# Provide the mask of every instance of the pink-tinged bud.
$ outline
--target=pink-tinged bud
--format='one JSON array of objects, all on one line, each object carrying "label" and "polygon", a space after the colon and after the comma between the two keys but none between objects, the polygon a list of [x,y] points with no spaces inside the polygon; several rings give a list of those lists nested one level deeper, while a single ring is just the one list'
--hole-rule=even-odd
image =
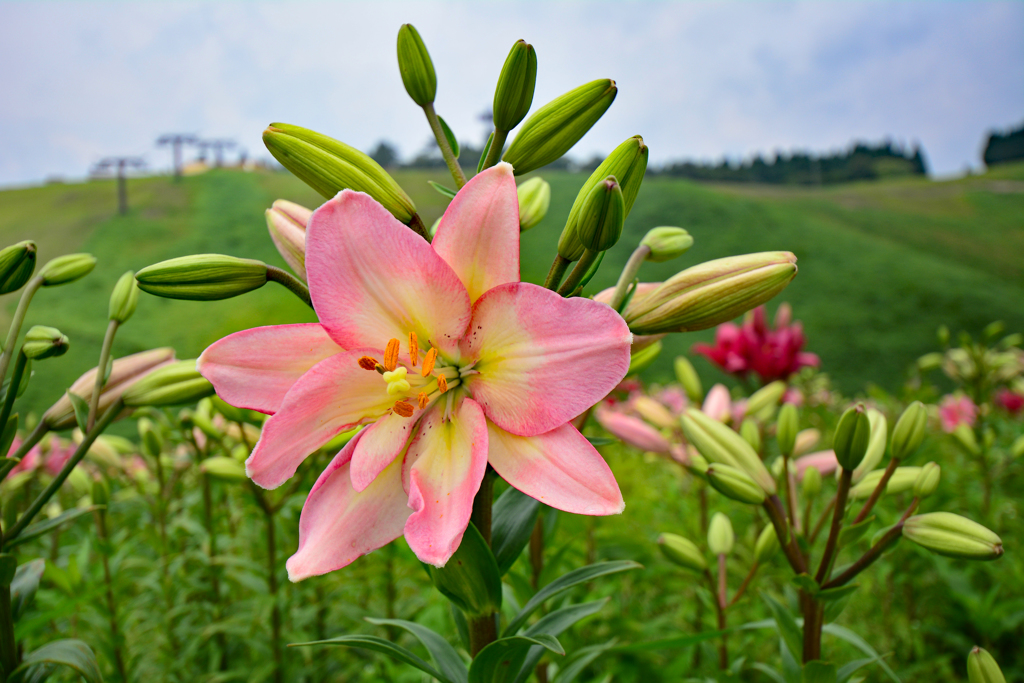
[{"label": "pink-tinged bud", "polygon": [[671,429],[675,428],[678,424],[676,419],[668,409],[661,403],[655,399],[648,396],[641,395],[633,399],[630,404],[633,410],[646,420],[660,428]]},{"label": "pink-tinged bud", "polygon": [[732,407],[730,395],[728,390],[723,384],[716,384],[709,391],[704,401],[701,412],[715,420],[722,422],[728,422],[731,418]]},{"label": "pink-tinged bud", "polygon": [[667,439],[657,430],[638,418],[630,416],[605,408],[601,408],[596,411],[595,418],[608,432],[628,445],[644,451],[649,451],[661,454],[666,454],[670,452],[671,446]]},{"label": "pink-tinged bud", "polygon": [[822,476],[830,475],[835,472],[838,467],[838,461],[833,450],[827,450],[813,453],[797,458],[794,462],[796,469],[796,475],[798,480],[802,479],[805,471],[809,468],[816,468]]},{"label": "pink-tinged bud", "polygon": [[793,456],[796,457],[803,455],[811,451],[820,441],[821,436],[819,430],[812,428],[800,431],[797,435],[795,445],[793,449]]},{"label": "pink-tinged bud", "polygon": [[286,200],[279,199],[274,202],[271,209],[266,210],[267,225],[272,240],[282,257],[299,279],[306,283],[305,260],[305,232],[312,211],[302,206]]}]

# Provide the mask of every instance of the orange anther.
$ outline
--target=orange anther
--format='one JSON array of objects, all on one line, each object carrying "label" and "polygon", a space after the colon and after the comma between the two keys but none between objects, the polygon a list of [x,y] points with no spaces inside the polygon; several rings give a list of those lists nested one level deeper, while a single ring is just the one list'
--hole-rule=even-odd
[{"label": "orange anther", "polygon": [[446,378],[442,375],[439,375],[437,379],[438,383],[438,389],[440,393],[444,393],[448,390]]},{"label": "orange anther", "polygon": [[368,356],[364,356],[358,359],[358,363],[360,367],[366,370],[374,371],[378,364],[378,360]]},{"label": "orange anther", "polygon": [[394,371],[397,367],[398,358],[400,343],[398,339],[392,338],[386,345],[383,365],[387,371]]},{"label": "orange anther", "polygon": [[437,355],[437,351],[434,347],[427,351],[423,361],[423,367],[421,371],[422,376],[425,377],[429,376],[433,370],[435,365]]},{"label": "orange anther", "polygon": [[403,400],[399,400],[394,405],[393,409],[395,413],[403,417],[410,417],[414,412],[414,406]]},{"label": "orange anther", "polygon": [[420,409],[425,409],[429,401],[429,397],[427,393],[423,392],[419,392],[417,398],[418,404]]},{"label": "orange anther", "polygon": [[410,347],[410,354],[411,366],[414,367],[417,365],[419,352],[417,336],[415,332],[410,332],[410,339],[409,343]]}]

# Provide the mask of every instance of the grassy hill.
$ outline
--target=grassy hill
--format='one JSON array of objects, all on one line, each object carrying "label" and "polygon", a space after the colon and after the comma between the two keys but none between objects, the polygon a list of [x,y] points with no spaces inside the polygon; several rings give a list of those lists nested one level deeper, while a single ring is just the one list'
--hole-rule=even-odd
[{"label": "grassy hill", "polygon": [[[697,241],[689,254],[674,263],[644,265],[642,280],[661,280],[687,265],[726,255],[776,249],[792,250],[799,257],[800,274],[779,299],[790,301],[809,334],[809,349],[821,354],[824,367],[848,393],[871,381],[892,388],[900,385],[906,368],[918,355],[932,349],[938,324],[976,332],[991,320],[1003,319],[1011,329],[1024,329],[1024,165],[1010,165],[989,174],[945,182],[909,179],[821,188],[701,185],[668,178],[647,179],[618,246],[609,253],[591,289],[611,286],[634,245],[649,227],[674,224],[688,229]],[[131,213],[118,217],[112,180],[0,191],[0,245],[31,238],[39,244],[40,262],[70,251],[90,251],[100,259],[96,271],[78,284],[40,291],[26,323],[55,325],[72,338],[68,355],[39,364],[27,399],[38,410],[44,409],[79,374],[95,364],[103,334],[109,291],[121,272],[189,253],[217,252],[256,258],[283,266],[267,235],[262,213],[279,196],[315,207],[320,198],[289,174],[247,173],[225,170],[175,181],[164,176],[130,181]],[[270,286],[241,298],[207,304],[159,299],[143,294],[135,317],[120,331],[115,352],[121,355],[157,345],[173,345],[181,357],[192,357],[224,334],[256,325],[313,320],[311,313],[280,287]],[[522,273],[524,280],[540,282],[547,272],[564,218],[585,175],[543,173],[553,186],[551,211],[541,225],[523,236]],[[423,172],[401,172],[397,178],[412,195],[428,225],[443,212],[444,199],[428,187],[425,180],[444,176]],[[671,358],[711,332],[671,337],[661,360],[647,372],[654,379],[668,376]],[[17,299],[0,297],[0,326],[5,330]],[[700,359],[696,364],[708,381],[719,375]]]}]

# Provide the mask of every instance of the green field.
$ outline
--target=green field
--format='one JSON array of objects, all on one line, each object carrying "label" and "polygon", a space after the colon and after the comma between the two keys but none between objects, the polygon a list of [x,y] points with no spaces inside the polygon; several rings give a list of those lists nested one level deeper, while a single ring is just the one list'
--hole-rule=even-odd
[{"label": "green field", "polygon": [[[984,175],[944,182],[910,179],[819,188],[767,186],[709,186],[667,178],[647,178],[619,245],[608,254],[591,290],[610,286],[644,231],[659,224],[686,227],[697,240],[691,252],[676,262],[645,265],[642,280],[662,280],[681,268],[711,258],[763,250],[792,250],[799,258],[800,274],[779,299],[791,302],[809,337],[808,349],[822,355],[823,367],[845,392],[856,392],[869,382],[896,389],[916,356],[935,348],[935,329],[941,324],[975,333],[992,320],[1004,320],[1011,331],[1024,329],[1024,165],[1009,165]],[[261,259],[283,266],[267,235],[261,212],[279,196],[313,206],[319,197],[289,174],[251,173],[224,170],[174,181],[163,176],[130,181],[131,212],[118,217],[112,180],[0,191],[0,240],[4,244],[31,238],[39,244],[40,261],[79,249],[99,257],[97,270],[78,284],[39,292],[27,322],[56,325],[72,339],[68,355],[37,366],[38,379],[30,385],[27,403],[41,410],[77,375],[95,364],[105,326],[108,293],[119,274],[168,258],[194,253],[217,252]],[[312,314],[281,288],[272,285],[242,298],[214,303],[171,301],[143,295],[136,316],[119,334],[115,352],[120,355],[159,345],[175,346],[180,357],[196,356],[207,344],[230,332],[255,325],[312,320]],[[541,174],[553,184],[549,217],[523,237],[522,278],[540,282],[548,270],[562,223],[585,175],[556,172]],[[406,171],[396,175],[415,200],[428,226],[444,209],[444,199],[425,184],[428,178],[446,181],[440,174]],[[670,337],[661,360],[647,372],[654,379],[666,377],[672,358],[712,333]],[[10,295],[0,303],[0,313],[8,320],[17,301]],[[719,374],[701,359],[696,363],[708,381]]]}]

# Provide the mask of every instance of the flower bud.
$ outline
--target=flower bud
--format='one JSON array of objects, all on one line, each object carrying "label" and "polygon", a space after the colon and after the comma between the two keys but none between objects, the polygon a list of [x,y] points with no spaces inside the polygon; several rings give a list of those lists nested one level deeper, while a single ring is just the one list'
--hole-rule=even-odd
[{"label": "flower bud", "polygon": [[649,396],[641,395],[631,400],[630,404],[634,411],[640,415],[644,419],[662,429],[674,429],[677,425],[677,420],[668,409],[659,401]]},{"label": "flower bud", "polygon": [[810,452],[819,442],[821,438],[820,432],[816,429],[812,428],[802,430],[797,434],[793,451],[793,456],[799,456]]},{"label": "flower bud", "polygon": [[287,200],[279,199],[265,213],[269,233],[274,244],[284,260],[300,280],[306,283],[305,258],[305,247],[306,227],[312,214],[311,210]]},{"label": "flower bud", "polygon": [[684,356],[678,356],[674,362],[674,368],[676,377],[691,401],[699,405],[703,400],[703,388],[698,374],[690,361]]},{"label": "flower bud", "polygon": [[744,503],[758,505],[764,502],[766,496],[764,490],[742,470],[722,463],[711,463],[705,473],[711,486],[728,498]]},{"label": "flower bud", "polygon": [[943,354],[937,352],[925,354],[917,359],[917,369],[922,372],[926,372],[937,369],[941,366],[944,358]]},{"label": "flower bud", "polygon": [[558,159],[574,146],[599,119],[612,103],[617,93],[615,82],[609,79],[600,79],[580,86],[551,101],[532,114],[523,124],[503,158],[514,167],[516,175],[521,175],[546,165]]},{"label": "flower bud", "polygon": [[627,376],[635,375],[642,371],[652,364],[661,353],[663,346],[662,341],[657,341],[631,354],[629,367],[627,371]]},{"label": "flower bud", "polygon": [[939,465],[933,462],[930,462],[923,466],[913,486],[913,496],[923,499],[933,494],[937,488],[940,480],[941,470]]},{"label": "flower bud", "polygon": [[29,360],[39,360],[63,355],[69,348],[69,339],[56,328],[38,325],[31,328],[26,335],[22,351]]},{"label": "flower bud", "polygon": [[779,447],[781,453],[788,456],[793,454],[794,449],[799,426],[798,417],[798,409],[792,404],[788,403],[783,405],[779,413],[776,430],[776,437]]},{"label": "flower bud", "polygon": [[735,540],[733,528],[729,519],[726,515],[720,512],[716,512],[712,517],[709,524],[708,537],[708,547],[712,555],[726,555],[730,554],[734,546],[734,540]]},{"label": "flower bud", "polygon": [[959,515],[946,512],[933,512],[910,517],[904,523],[902,535],[913,542],[937,554],[956,558],[980,560],[995,560],[1003,554],[1002,540],[996,534],[985,527]]},{"label": "flower bud", "polygon": [[760,453],[762,445],[760,432],[756,422],[751,418],[745,418],[741,424],[740,429],[740,435],[756,452]]},{"label": "flower bud", "polygon": [[580,258],[585,248],[579,237],[577,228],[584,204],[591,191],[609,176],[614,176],[618,181],[623,193],[624,217],[628,216],[642,183],[646,170],[649,151],[640,136],[633,136],[618,146],[595,170],[581,188],[570,211],[569,216],[558,243],[558,255],[573,262]]},{"label": "flower bud", "polygon": [[145,267],[136,274],[136,280],[143,291],[166,298],[209,301],[234,297],[262,287],[267,282],[267,265],[259,261],[217,254],[198,254],[168,260]]},{"label": "flower bud", "polygon": [[682,416],[681,423],[685,436],[708,461],[732,466],[743,471],[761,487],[766,494],[771,495],[776,494],[776,485],[774,480],[757,454],[741,436],[725,425],[694,408],[689,408]]},{"label": "flower bud", "polygon": [[137,306],[138,298],[138,289],[133,271],[126,271],[119,279],[115,285],[110,298],[108,312],[108,319],[123,324],[132,316]]},{"label": "flower bud", "polygon": [[502,68],[495,91],[493,103],[493,119],[495,130],[510,131],[524,119],[531,106],[535,88],[537,69],[537,58],[533,46],[519,39],[512,47]]},{"label": "flower bud", "polygon": [[898,420],[894,429],[892,437],[891,449],[892,457],[901,460],[907,459],[920,445],[924,437],[927,423],[927,411],[924,405],[919,401],[914,401],[905,410]]},{"label": "flower bud", "polygon": [[787,389],[786,383],[780,380],[776,380],[766,385],[752,394],[749,398],[745,410],[745,416],[759,415],[762,411],[769,412],[774,412],[775,407],[779,404]]},{"label": "flower bud", "polygon": [[661,533],[657,540],[660,550],[667,559],[685,569],[700,573],[704,572],[708,567],[704,555],[696,545],[684,537],[670,533]]},{"label": "flower bud", "polygon": [[200,375],[196,368],[195,358],[170,363],[154,371],[130,387],[121,397],[127,407],[149,406],[164,406],[191,403],[214,393],[213,385]]},{"label": "flower bud", "polygon": [[[897,495],[912,489],[923,468],[919,467],[897,467],[893,472],[886,485],[884,492],[888,495]],[[868,473],[855,485],[851,487],[849,494],[852,499],[861,499],[869,497],[877,486],[884,474],[884,470],[878,469]]]},{"label": "flower bud", "polygon": [[213,456],[202,461],[200,465],[200,469],[203,473],[220,480],[228,482],[242,482],[247,480],[247,476],[245,470],[245,466],[240,462],[232,457],[222,456]]},{"label": "flower bud", "polygon": [[417,30],[410,24],[404,24],[399,30],[397,42],[397,51],[399,68],[406,91],[416,104],[422,107],[433,103],[436,95],[436,76],[433,65],[428,52]]},{"label": "flower bud", "polygon": [[876,469],[884,455],[888,438],[887,421],[882,413],[874,409],[868,409],[867,414],[870,427],[870,434],[868,446],[863,459],[853,472],[852,481],[855,483],[860,481],[867,473]]},{"label": "flower bud", "polygon": [[23,241],[0,250],[0,294],[5,294],[16,291],[26,284],[33,274],[36,265],[37,249],[36,244],[31,241]]},{"label": "flower bud", "polygon": [[969,654],[967,662],[967,670],[969,683],[1006,683],[1006,680],[999,666],[990,653],[976,645]]},{"label": "flower bud", "polygon": [[767,524],[759,535],[755,545],[754,559],[759,564],[763,564],[770,559],[777,552],[780,547],[775,529],[772,524]]},{"label": "flower bud", "polygon": [[273,123],[263,133],[264,143],[273,156],[287,169],[327,199],[331,199],[344,188],[364,192],[382,205],[400,221],[409,224],[417,211],[413,201],[389,174],[368,155],[341,142],[307,129],[283,123]]},{"label": "flower bud", "polygon": [[105,506],[109,504],[110,495],[109,488],[106,481],[103,479],[93,480],[91,497],[93,505],[101,505]]},{"label": "flower bud", "polygon": [[577,228],[578,237],[585,248],[597,252],[605,251],[615,245],[622,233],[625,212],[621,188],[614,176],[609,176],[594,187],[588,195],[581,211]]},{"label": "flower bud", "polygon": [[801,484],[801,492],[804,497],[808,499],[816,497],[820,492],[822,488],[822,477],[820,471],[815,467],[808,467],[804,472],[803,478]]},{"label": "flower bud", "polygon": [[628,305],[622,314],[634,334],[693,331],[710,328],[727,321],[769,300],[785,288],[797,273],[796,258],[791,252],[764,252],[713,260],[687,269],[675,275],[637,303]]},{"label": "flower bud", "polygon": [[159,457],[163,449],[163,437],[152,421],[146,418],[143,418],[138,421],[138,429],[141,439],[142,450],[144,454],[152,458]]},{"label": "flower bud", "polygon": [[1015,440],[1012,445],[1010,450],[1012,458],[1019,458],[1024,456],[1024,434]]},{"label": "flower bud", "polygon": [[641,245],[646,246],[651,250],[646,259],[652,262],[665,262],[676,258],[687,252],[692,245],[694,240],[686,230],[678,227],[655,227],[649,231],[641,241]]},{"label": "flower bud", "polygon": [[845,411],[839,421],[833,439],[833,448],[838,462],[844,469],[852,471],[858,466],[865,456],[870,438],[870,421],[865,413],[863,405],[859,404]]},{"label": "flower bud", "polygon": [[965,450],[974,455],[980,454],[980,450],[975,433],[971,427],[964,423],[960,423],[951,434],[960,444]]},{"label": "flower bud", "polygon": [[55,286],[69,283],[79,279],[90,273],[96,265],[96,258],[90,254],[78,253],[61,256],[53,259],[44,265],[39,274],[43,281],[43,286]]},{"label": "flower bud", "polygon": [[517,186],[518,195],[520,231],[524,232],[536,226],[546,215],[549,209],[551,192],[549,183],[539,177],[534,177]]}]

